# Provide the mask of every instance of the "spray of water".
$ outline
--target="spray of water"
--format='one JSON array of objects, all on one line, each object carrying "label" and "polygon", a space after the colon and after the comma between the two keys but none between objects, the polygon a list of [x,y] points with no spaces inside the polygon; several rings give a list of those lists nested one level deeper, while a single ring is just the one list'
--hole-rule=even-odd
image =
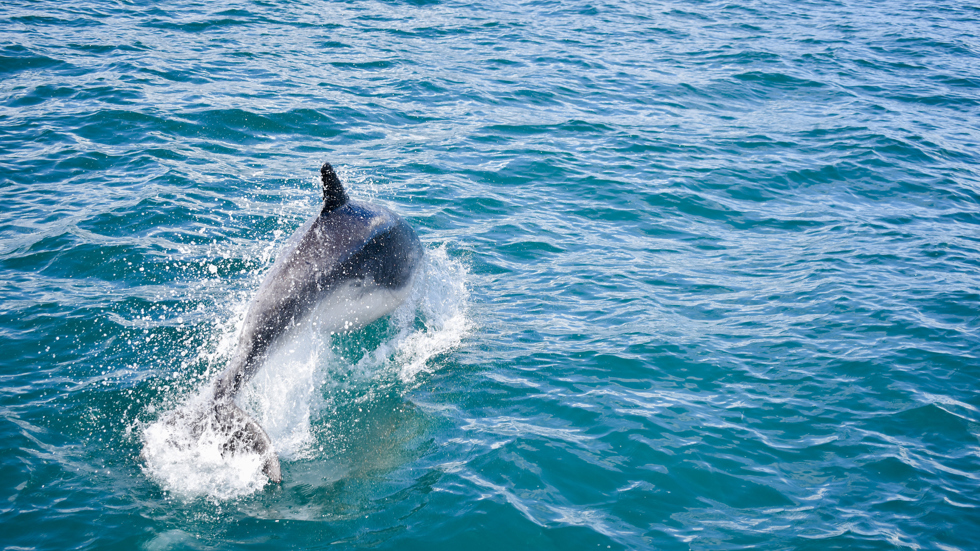
[{"label": "spray of water", "polygon": [[[328,413],[327,403],[339,386],[395,379],[405,392],[417,385],[421,375],[435,368],[433,358],[454,349],[469,331],[467,273],[462,263],[449,257],[444,247],[429,249],[408,299],[392,314],[357,332],[327,332],[323,320],[310,320],[285,336],[238,398],[238,405],[263,427],[282,461],[316,458],[315,425]],[[267,482],[258,453],[228,453],[222,447],[220,433],[191,425],[194,409],[205,407],[210,395],[210,382],[205,380],[191,395],[179,399],[177,408],[142,428],[145,471],[167,491],[184,498],[206,497],[220,501],[258,492]],[[226,358],[233,346],[235,331],[225,331],[213,356]],[[362,352],[354,362],[341,350],[340,341],[358,343]],[[243,303],[235,312],[233,321],[240,326],[248,305]]]}]

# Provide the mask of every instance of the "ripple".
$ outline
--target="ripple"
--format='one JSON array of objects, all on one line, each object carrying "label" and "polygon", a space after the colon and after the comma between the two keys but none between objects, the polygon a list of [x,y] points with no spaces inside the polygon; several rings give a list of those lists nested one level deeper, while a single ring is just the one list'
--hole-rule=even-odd
[{"label": "ripple", "polygon": [[[7,360],[0,369],[0,419],[8,500],[0,511],[11,546],[51,548],[321,546],[528,548],[973,547],[977,488],[978,238],[976,8],[948,2],[852,6],[839,3],[588,4],[516,0],[485,6],[462,2],[244,3],[212,7],[182,0],[172,4],[5,4],[0,89],[0,341]],[[276,425],[295,445],[286,463],[293,482],[229,498],[173,499],[144,467],[140,430],[202,385],[220,364],[250,292],[281,240],[315,208],[318,164],[333,161],[354,195],[389,204],[417,226],[433,262],[412,314],[331,344],[318,394],[254,401],[280,422],[291,404],[315,412],[310,421]]]}]

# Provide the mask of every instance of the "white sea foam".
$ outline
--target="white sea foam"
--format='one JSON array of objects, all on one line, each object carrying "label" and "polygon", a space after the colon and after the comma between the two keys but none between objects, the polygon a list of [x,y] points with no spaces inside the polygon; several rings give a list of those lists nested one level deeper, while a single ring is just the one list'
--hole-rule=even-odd
[{"label": "white sea foam", "polygon": [[196,435],[192,429],[196,413],[204,410],[209,390],[205,389],[189,399],[177,410],[169,412],[143,430],[143,456],[146,472],[166,489],[181,497],[190,498],[200,495],[219,500],[229,499],[254,492],[262,488],[268,480],[262,472],[262,457],[255,453],[232,454],[222,453],[223,438],[220,432],[212,430],[207,424],[200,425],[204,430]]},{"label": "white sea foam", "polygon": [[[429,360],[458,346],[471,326],[467,314],[467,271],[462,263],[449,257],[444,246],[428,250],[408,299],[389,316],[387,336],[374,349],[366,351],[353,365],[346,364],[343,355],[335,351],[334,342],[345,328],[335,323],[336,312],[323,311],[285,336],[238,398],[238,405],[264,428],[283,463],[302,458],[315,458],[314,427],[321,419],[331,391],[344,384],[362,384],[394,377],[407,390],[420,382],[420,375],[438,367]],[[221,438],[212,431],[192,431],[193,414],[175,415],[171,412],[143,428],[145,471],[165,489],[184,498],[204,497],[223,500],[255,493],[267,483],[258,454],[221,454]],[[207,356],[214,361],[213,376],[232,352],[248,305],[242,304],[230,317],[236,328],[216,327],[219,343]],[[206,402],[210,392],[210,376],[191,396],[180,399],[176,412],[192,412]],[[357,332],[344,338],[358,338]]]}]

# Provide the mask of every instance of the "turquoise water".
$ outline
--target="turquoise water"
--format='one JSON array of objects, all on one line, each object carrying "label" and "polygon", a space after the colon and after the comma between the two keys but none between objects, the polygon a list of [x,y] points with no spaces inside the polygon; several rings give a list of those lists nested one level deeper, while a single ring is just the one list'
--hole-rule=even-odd
[{"label": "turquoise water", "polygon": [[[0,7],[0,304],[0,543],[4,549],[888,549],[977,549],[980,531],[980,7],[958,2],[498,2],[82,2],[4,2]],[[425,268],[408,303],[394,315],[347,335],[304,334],[301,346],[275,358],[243,397],[243,406],[262,420],[283,457],[284,483],[263,485],[243,465],[212,457],[182,457],[153,447],[157,419],[200,394],[225,363],[249,299],[286,238],[317,210],[317,169],[332,161],[354,198],[382,203],[409,219],[427,248]]]}]

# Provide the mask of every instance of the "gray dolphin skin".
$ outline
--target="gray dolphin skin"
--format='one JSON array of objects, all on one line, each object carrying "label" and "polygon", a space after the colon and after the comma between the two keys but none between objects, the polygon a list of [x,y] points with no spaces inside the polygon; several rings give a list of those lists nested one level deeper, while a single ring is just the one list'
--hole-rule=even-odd
[{"label": "gray dolphin skin", "polygon": [[207,425],[227,439],[222,451],[229,452],[249,451],[263,455],[263,472],[276,484],[282,479],[279,461],[269,438],[261,426],[234,403],[234,398],[262,365],[279,340],[292,328],[314,318],[322,331],[357,328],[390,313],[407,298],[424,251],[415,232],[401,217],[381,206],[349,200],[339,179],[328,162],[321,167],[324,203],[322,210],[302,227],[288,240],[251,302],[236,349],[228,365],[214,382],[212,406],[197,423],[199,432]]}]

